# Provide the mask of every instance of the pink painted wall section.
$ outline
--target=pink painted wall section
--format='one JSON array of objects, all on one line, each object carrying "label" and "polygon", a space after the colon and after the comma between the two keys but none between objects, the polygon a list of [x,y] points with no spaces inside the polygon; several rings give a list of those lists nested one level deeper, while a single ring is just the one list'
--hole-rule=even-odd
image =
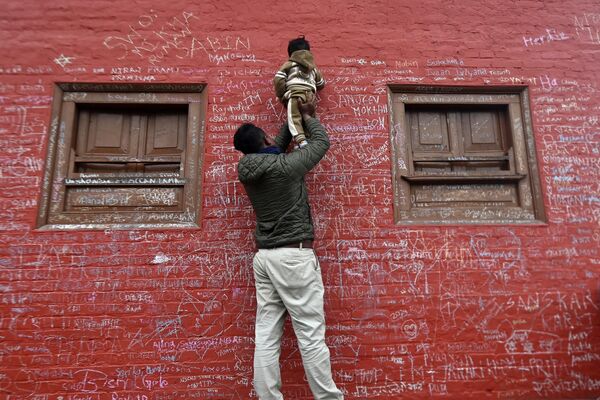
[{"label": "pink painted wall section", "polygon": [[[307,177],[326,291],[327,334],[334,376],[348,399],[537,399],[597,398],[600,394],[600,5],[595,1],[365,1],[243,2],[231,0],[113,2],[109,1],[4,1],[0,19],[0,397],[12,400],[95,400],[256,399],[251,385],[255,302],[252,269],[254,216],[235,171],[239,155],[232,147],[232,135],[241,122],[254,122],[273,134],[285,118],[271,87],[272,76],[286,57],[287,40],[305,33],[329,84],[320,94],[318,114],[331,135],[332,147],[324,161]],[[200,229],[49,232],[35,231],[49,131],[54,82],[150,82],[206,83],[208,92]],[[394,224],[388,84],[528,85],[547,223],[534,226],[403,226]],[[286,399],[311,399],[291,327],[287,324],[281,361]]]}]

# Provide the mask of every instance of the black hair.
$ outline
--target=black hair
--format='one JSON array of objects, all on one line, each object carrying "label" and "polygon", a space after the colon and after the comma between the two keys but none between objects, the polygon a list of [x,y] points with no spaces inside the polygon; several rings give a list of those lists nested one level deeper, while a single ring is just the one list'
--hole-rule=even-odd
[{"label": "black hair", "polygon": [[302,35],[297,38],[290,40],[288,44],[288,55],[291,56],[291,55],[294,51],[301,50],[310,50],[310,46],[309,42],[305,39],[304,35]]},{"label": "black hair", "polygon": [[257,153],[263,147],[265,135],[264,131],[251,123],[245,123],[238,128],[234,136],[233,142],[235,149],[245,154]]}]

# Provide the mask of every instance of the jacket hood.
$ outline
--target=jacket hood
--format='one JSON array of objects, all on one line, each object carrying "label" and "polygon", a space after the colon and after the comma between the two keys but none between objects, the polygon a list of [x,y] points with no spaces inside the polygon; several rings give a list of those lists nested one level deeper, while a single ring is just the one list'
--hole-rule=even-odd
[{"label": "jacket hood", "polygon": [[289,60],[295,62],[308,69],[309,72],[315,68],[314,58],[312,54],[309,50],[297,50],[292,53]]},{"label": "jacket hood", "polygon": [[251,183],[259,180],[262,176],[273,164],[277,162],[278,156],[271,154],[261,154],[255,153],[246,155],[238,162],[238,176],[240,181],[244,184]]}]

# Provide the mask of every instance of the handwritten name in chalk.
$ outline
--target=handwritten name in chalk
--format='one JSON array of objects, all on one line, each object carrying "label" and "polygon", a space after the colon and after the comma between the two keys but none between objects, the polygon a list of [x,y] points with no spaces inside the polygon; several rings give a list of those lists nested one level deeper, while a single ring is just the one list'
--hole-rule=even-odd
[{"label": "handwritten name in chalk", "polygon": [[419,64],[417,60],[408,60],[405,59],[401,60],[396,60],[394,65],[396,69],[397,68],[405,68],[409,67],[418,68],[419,66]]},{"label": "handwritten name in chalk", "polygon": [[334,104],[334,108],[358,106],[375,105],[380,104],[381,96],[374,95],[360,94],[340,94],[336,96],[328,96],[327,100]]},{"label": "handwritten name in chalk", "polygon": [[382,104],[376,105],[371,106],[367,105],[363,106],[351,106],[354,116],[376,115],[381,114],[387,114],[388,111],[387,104]]},{"label": "handwritten name in chalk", "polygon": [[585,13],[579,16],[574,16],[574,23],[576,31],[577,37],[582,40],[588,40],[595,44],[600,44],[600,13]]},{"label": "handwritten name in chalk", "polygon": [[[111,400],[148,400],[148,396],[147,395],[139,394],[130,394],[122,395],[117,393],[111,392]],[[70,396],[69,399],[71,398]],[[90,399],[91,400],[91,396]]]},{"label": "handwritten name in chalk", "polygon": [[223,54],[209,54],[209,61],[214,64],[219,65],[231,61],[257,62],[265,62],[267,61],[257,59],[255,54],[249,54],[238,52],[227,52]]},{"label": "handwritten name in chalk", "polygon": [[546,29],[546,33],[542,35],[538,36],[523,36],[524,47],[539,46],[550,43],[556,41],[563,41],[572,38],[565,33],[561,31],[559,32],[554,29]]},{"label": "handwritten name in chalk", "polygon": [[[110,50],[114,50],[120,53],[117,59],[122,60],[128,58],[132,55],[137,56],[155,66],[168,58],[183,59],[194,58],[194,56],[202,51],[207,54],[211,63],[220,64],[232,60],[238,61],[259,62],[254,54],[244,53],[250,50],[250,43],[248,38],[226,36],[222,37],[212,37],[208,36],[203,38],[195,37],[191,23],[201,19],[192,12],[184,11],[176,16],[167,19],[165,23],[161,24],[159,15],[152,10],[148,14],[142,15],[138,18],[137,24],[129,24],[129,31],[124,34],[107,36],[103,41],[103,45]],[[133,73],[129,72],[120,73],[116,76],[138,76],[141,71]],[[148,74],[163,72],[155,71]],[[134,78],[130,80],[144,80]],[[134,66],[134,70],[140,69]]]},{"label": "handwritten name in chalk", "polygon": [[[189,48],[181,43],[183,40],[192,36],[192,32],[190,28],[190,19],[200,19],[192,13],[186,11],[182,12],[180,16],[176,16],[170,19],[169,22],[159,27],[155,25],[158,17],[152,9],[149,14],[140,16],[137,21],[137,25],[129,25],[129,32],[124,36],[107,36],[103,42],[104,46],[109,49],[118,49],[122,52],[118,59],[124,59],[131,53],[135,54],[141,58],[146,59],[153,65],[158,64],[166,55],[175,55],[178,59],[189,55]],[[154,25],[153,36],[143,36],[137,29],[148,29]]]},{"label": "handwritten name in chalk", "polygon": [[335,93],[349,93],[347,92],[356,93],[360,92],[364,93],[368,92],[369,88],[369,86],[359,86],[351,85],[349,86],[334,86],[333,89]]},{"label": "handwritten name in chalk", "polygon": [[414,74],[414,71],[411,69],[384,69],[383,73],[387,75],[410,75]]},{"label": "handwritten name in chalk", "polygon": [[363,66],[369,65],[373,66],[386,65],[386,62],[381,60],[370,60],[368,61],[364,58],[348,58],[342,57],[341,60],[342,64],[355,64]]},{"label": "handwritten name in chalk", "polygon": [[465,62],[461,59],[456,58],[452,57],[447,57],[449,58],[439,59],[431,59],[427,60],[426,64],[428,67],[447,66],[463,66]]}]

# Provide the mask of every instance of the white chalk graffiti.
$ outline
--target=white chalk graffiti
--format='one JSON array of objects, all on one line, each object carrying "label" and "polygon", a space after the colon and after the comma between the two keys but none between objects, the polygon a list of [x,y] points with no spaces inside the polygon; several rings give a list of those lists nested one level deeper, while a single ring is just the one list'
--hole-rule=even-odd
[{"label": "white chalk graffiti", "polygon": [[61,55],[54,59],[53,61],[57,64],[64,68],[67,65],[72,63],[75,57],[68,57],[63,54],[61,54]]}]

